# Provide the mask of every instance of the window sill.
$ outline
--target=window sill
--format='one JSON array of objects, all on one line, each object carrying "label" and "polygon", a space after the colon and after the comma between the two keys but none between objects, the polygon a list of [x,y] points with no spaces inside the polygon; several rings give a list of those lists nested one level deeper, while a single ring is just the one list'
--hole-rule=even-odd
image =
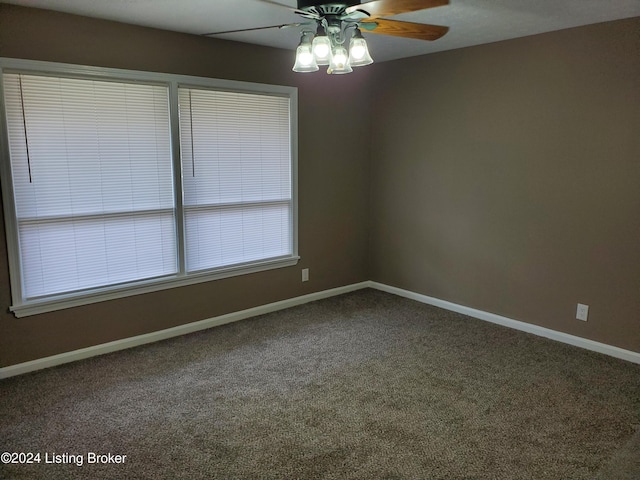
[{"label": "window sill", "polygon": [[89,292],[57,295],[42,299],[30,300],[22,304],[10,306],[10,310],[18,318],[44,313],[121,298],[206,282],[241,275],[296,265],[300,257],[295,255],[248,264],[234,266],[217,270],[180,276],[166,277],[127,284],[109,288],[93,290]]}]

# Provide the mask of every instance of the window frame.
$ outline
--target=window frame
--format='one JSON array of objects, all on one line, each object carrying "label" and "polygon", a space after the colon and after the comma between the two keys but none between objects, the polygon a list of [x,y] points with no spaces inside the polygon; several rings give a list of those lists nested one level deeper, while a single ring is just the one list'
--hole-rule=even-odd
[{"label": "window frame", "polygon": [[[8,138],[7,116],[4,101],[0,102],[0,138],[2,146],[0,153],[0,177],[2,189],[12,302],[10,309],[17,318],[83,305],[247,274],[296,265],[299,259],[298,250],[298,194],[297,177],[298,137],[297,88],[293,87],[184,75],[117,69],[0,57],[0,97],[4,99],[3,73],[17,73],[96,80],[165,85],[168,90],[170,142],[173,173],[176,231],[176,250],[178,271],[175,275],[96,288],[85,291],[58,294],[36,299],[23,299],[21,260]],[[190,273],[186,272],[185,247],[185,227],[180,146],[178,91],[180,87],[208,89],[285,97],[289,99],[291,183],[291,255]]]}]

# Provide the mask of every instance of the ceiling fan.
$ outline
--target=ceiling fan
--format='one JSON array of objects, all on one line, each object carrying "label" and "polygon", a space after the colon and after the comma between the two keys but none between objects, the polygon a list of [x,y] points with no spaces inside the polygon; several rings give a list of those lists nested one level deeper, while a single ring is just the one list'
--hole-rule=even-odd
[{"label": "ceiling fan", "polygon": [[[371,33],[431,41],[436,40],[447,33],[449,27],[386,19],[387,17],[450,4],[448,0],[373,0],[362,2],[350,0],[341,2],[328,0],[324,3],[320,0],[297,0],[297,9],[271,0],[260,1],[288,9],[301,16],[306,21],[302,22],[202,34],[206,36],[275,28],[302,27],[302,37],[296,52],[296,62],[292,70],[299,72],[312,72],[318,70],[318,65],[329,65],[327,72],[335,74],[351,72],[354,66],[368,65],[373,62],[361,30]],[[353,29],[348,50],[345,46],[348,29]]]}]

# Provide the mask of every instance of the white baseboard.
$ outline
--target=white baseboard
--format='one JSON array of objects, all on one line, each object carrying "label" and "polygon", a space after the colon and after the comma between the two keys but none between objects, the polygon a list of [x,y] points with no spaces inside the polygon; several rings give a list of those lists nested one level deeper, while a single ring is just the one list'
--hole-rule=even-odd
[{"label": "white baseboard", "polygon": [[504,326],[586,349],[635,363],[640,365],[640,353],[628,350],[572,335],[490,313],[457,304],[376,282],[369,282],[369,287],[428,304],[475,318]]},{"label": "white baseboard", "polygon": [[85,348],[14,365],[0,368],[0,379],[6,378],[129,348],[155,342],[272,312],[366,288],[372,288],[466,315],[475,318],[583,348],[635,363],[640,365],[640,353],[627,350],[501,316],[380,283],[371,281],[358,283],[313,293],[211,318],[163,330]]},{"label": "white baseboard", "polygon": [[30,361],[6,367],[0,368],[0,379],[10,377],[75,361],[151,343],[237,321],[303,304],[369,287],[369,281],[317,292],[219,316],[171,328],[106,343]]}]

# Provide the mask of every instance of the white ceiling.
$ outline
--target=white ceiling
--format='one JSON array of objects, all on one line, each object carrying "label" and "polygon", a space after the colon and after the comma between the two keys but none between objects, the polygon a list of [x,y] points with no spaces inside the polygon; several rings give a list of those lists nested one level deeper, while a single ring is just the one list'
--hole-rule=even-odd
[{"label": "white ceiling", "polygon": [[[449,26],[451,30],[439,40],[431,42],[365,33],[372,56],[377,62],[482,44],[573,27],[625,18],[640,16],[640,0],[450,0],[450,5],[394,16],[392,19]],[[302,19],[286,8],[256,0],[0,0],[6,3],[47,9],[194,34],[293,23]],[[219,38],[294,50],[300,36],[300,28],[286,28],[220,35]],[[291,7],[296,7],[296,0],[276,0]]]}]

